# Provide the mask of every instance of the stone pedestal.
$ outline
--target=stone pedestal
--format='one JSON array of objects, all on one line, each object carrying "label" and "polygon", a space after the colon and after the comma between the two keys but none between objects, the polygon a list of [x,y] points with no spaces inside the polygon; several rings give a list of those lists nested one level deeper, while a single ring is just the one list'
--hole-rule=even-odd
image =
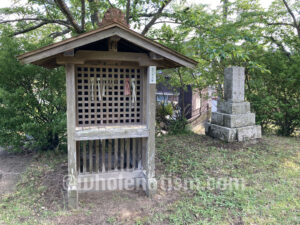
[{"label": "stone pedestal", "polygon": [[250,112],[250,103],[244,101],[244,88],[245,76],[243,67],[231,67],[225,69],[224,80],[224,100],[218,101],[217,112],[213,112],[211,118],[211,123],[206,123],[205,127],[205,131],[207,135],[220,139],[224,141],[229,142],[240,141],[238,142],[246,141],[254,139],[261,138],[261,128],[259,125],[255,125],[255,114]]}]

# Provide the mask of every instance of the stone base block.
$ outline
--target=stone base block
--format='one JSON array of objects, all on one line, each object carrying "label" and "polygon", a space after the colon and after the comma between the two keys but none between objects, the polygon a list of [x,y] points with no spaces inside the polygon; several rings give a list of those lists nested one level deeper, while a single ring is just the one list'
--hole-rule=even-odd
[{"label": "stone base block", "polygon": [[227,142],[232,142],[236,141],[241,142],[261,138],[261,126],[257,125],[249,126],[238,128],[229,128],[209,123],[205,123],[205,131],[206,135],[216,138],[220,139]]},{"label": "stone base block", "polygon": [[229,128],[209,123],[206,123],[205,126],[205,131],[207,135],[212,137],[220,139],[227,142],[232,142],[236,141],[236,129],[234,128]]},{"label": "stone base block", "polygon": [[254,113],[238,114],[226,114],[217,112],[213,112],[211,117],[211,121],[213,125],[214,124],[221,126],[224,126],[230,128],[234,128],[248,126],[255,125],[255,115]]},{"label": "stone base block", "polygon": [[219,100],[217,104],[217,111],[221,113],[232,114],[243,114],[250,113],[250,103],[248,102],[240,102],[238,103],[234,102],[230,102]]},{"label": "stone base block", "polygon": [[254,139],[261,138],[261,126],[259,125],[253,125],[255,126],[250,126],[238,128],[236,129],[237,131],[237,141],[239,142],[246,141]]},{"label": "stone base block", "polygon": [[216,112],[212,112],[211,117],[211,123],[214,124],[222,126],[224,126],[224,114],[222,113]]}]

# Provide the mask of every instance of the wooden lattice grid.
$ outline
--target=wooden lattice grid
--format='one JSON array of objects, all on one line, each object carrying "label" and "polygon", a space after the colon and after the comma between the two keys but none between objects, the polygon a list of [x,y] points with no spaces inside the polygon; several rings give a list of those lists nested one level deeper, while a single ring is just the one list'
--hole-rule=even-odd
[{"label": "wooden lattice grid", "polygon": [[[85,65],[83,66],[76,66],[76,88],[77,110],[77,126],[82,127],[115,125],[130,124],[141,124],[142,120],[142,104],[143,70],[139,67],[117,66],[94,66]],[[130,80],[130,84],[134,81],[135,87],[136,99],[133,100],[132,90],[130,95],[125,96],[125,80],[126,78]],[[100,96],[99,93],[99,87],[100,89]]]}]

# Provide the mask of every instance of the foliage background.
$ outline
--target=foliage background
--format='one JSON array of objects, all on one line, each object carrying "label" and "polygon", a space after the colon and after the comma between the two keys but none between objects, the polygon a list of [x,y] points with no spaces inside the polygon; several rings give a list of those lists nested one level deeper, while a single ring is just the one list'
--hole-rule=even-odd
[{"label": "foliage background", "polygon": [[268,9],[262,8],[256,0],[222,0],[216,9],[210,9],[200,2],[191,6],[185,6],[188,1],[160,0],[58,0],[27,0],[25,5],[20,0],[16,0],[14,6],[0,9],[0,145],[18,150],[27,149],[65,149],[66,116],[64,68],[49,70],[31,65],[21,65],[16,59],[17,55],[84,32],[97,28],[105,11],[110,7],[121,8],[132,28],[157,41],[198,61],[198,67],[193,70],[183,68],[165,71],[159,75],[159,81],[166,81],[174,87],[182,91],[189,85],[200,90],[210,85],[216,87],[220,97],[223,92],[223,70],[229,66],[242,66],[246,68],[246,99],[252,103],[252,111],[256,112],[258,122],[266,132],[270,128],[281,135],[291,136],[300,125],[300,67],[300,2],[293,0],[274,0]]},{"label": "foliage background", "polygon": [[2,33],[0,51],[0,141],[0,145],[9,149],[18,151],[30,149],[51,150],[58,148],[65,149],[66,115],[65,78],[64,71],[62,68],[51,70],[46,69],[33,65],[22,65],[17,61],[16,56],[22,53],[21,46],[28,50],[38,47],[31,44],[26,40],[10,38],[7,34]]}]

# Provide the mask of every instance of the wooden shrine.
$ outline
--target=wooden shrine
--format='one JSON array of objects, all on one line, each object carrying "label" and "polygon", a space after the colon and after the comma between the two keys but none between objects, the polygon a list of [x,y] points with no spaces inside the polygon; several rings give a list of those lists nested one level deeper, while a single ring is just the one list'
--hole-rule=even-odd
[{"label": "wooden shrine", "polygon": [[48,68],[53,68],[65,65],[66,75],[67,107],[68,157],[68,172],[71,179],[68,188],[69,207],[78,207],[78,193],[80,182],[86,178],[122,178],[126,179],[137,178],[144,180],[146,194],[150,196],[155,193],[156,184],[155,175],[155,143],[156,69],[176,68],[182,66],[193,68],[197,62],[145,37],[129,29],[120,10],[113,8],[107,11],[98,29],[59,42],[19,56],[18,59],[23,63],[30,63]]}]

